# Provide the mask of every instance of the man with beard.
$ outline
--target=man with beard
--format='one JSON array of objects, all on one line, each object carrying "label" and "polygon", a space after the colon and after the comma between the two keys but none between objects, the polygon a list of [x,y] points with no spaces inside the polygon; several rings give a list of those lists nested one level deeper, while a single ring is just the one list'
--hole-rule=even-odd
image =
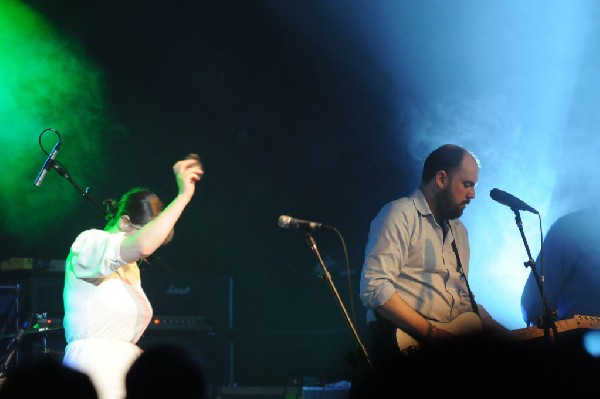
[{"label": "man with beard", "polygon": [[[360,298],[366,309],[370,335],[370,359],[375,371],[390,376],[397,385],[399,375],[391,370],[398,370],[399,361],[435,347],[441,342],[448,343],[451,337],[474,337],[487,328],[506,331],[504,327],[493,319],[475,300],[467,281],[470,252],[467,230],[459,219],[466,207],[475,197],[475,187],[478,181],[479,161],[472,153],[457,145],[445,144],[430,153],[424,163],[420,185],[411,195],[390,202],[383,207],[371,223],[360,280]],[[458,366],[442,362],[445,368]]]}]

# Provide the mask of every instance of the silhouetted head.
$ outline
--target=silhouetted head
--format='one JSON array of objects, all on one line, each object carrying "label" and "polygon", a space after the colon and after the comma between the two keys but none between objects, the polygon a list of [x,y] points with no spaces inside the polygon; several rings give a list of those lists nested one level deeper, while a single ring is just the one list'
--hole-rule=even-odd
[{"label": "silhouetted head", "polygon": [[126,376],[126,399],[188,398],[202,399],[206,397],[206,384],[204,372],[200,363],[187,349],[174,343],[161,343],[148,348],[137,358],[130,368]]},{"label": "silhouetted head", "polygon": [[64,365],[59,361],[49,358],[43,358],[41,360],[9,370],[6,376],[6,379],[0,387],[0,397],[4,399],[30,399],[44,397],[54,397],[64,399],[98,399],[98,394],[89,376],[82,372],[68,367]]}]

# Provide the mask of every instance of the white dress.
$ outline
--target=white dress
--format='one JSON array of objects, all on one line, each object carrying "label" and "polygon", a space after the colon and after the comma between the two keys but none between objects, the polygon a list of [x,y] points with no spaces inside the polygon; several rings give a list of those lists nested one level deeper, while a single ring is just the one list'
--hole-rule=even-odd
[{"label": "white dress", "polygon": [[63,322],[67,344],[63,361],[65,365],[83,371],[89,375],[98,392],[99,399],[125,399],[125,376],[131,364],[142,351],[136,344],[149,324],[152,316],[152,307],[140,284],[139,269],[135,263],[127,264],[119,258],[120,245],[124,238],[124,233],[110,233],[101,230],[93,229],[82,232],[73,243],[66,264],[63,297],[65,309],[65,314]]}]

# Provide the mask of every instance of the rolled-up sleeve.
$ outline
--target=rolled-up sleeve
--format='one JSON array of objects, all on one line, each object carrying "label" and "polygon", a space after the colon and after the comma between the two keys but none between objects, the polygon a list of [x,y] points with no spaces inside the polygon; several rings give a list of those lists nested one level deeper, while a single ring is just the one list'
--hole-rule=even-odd
[{"label": "rolled-up sleeve", "polygon": [[365,254],[365,260],[361,271],[360,290],[360,297],[363,305],[369,309],[373,309],[386,303],[396,290],[393,283],[400,272],[403,261],[403,249],[406,245],[407,240],[402,238],[402,226],[406,224],[396,216],[404,214],[394,208],[402,206],[398,203],[390,203],[383,207],[379,213],[371,223]]}]

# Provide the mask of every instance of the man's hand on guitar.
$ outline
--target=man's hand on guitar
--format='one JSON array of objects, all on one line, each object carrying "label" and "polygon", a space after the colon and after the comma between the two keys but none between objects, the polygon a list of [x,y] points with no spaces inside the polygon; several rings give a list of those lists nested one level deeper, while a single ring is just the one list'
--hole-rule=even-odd
[{"label": "man's hand on guitar", "polygon": [[433,342],[454,337],[455,335],[448,331],[438,327],[436,325],[432,324],[428,334],[427,339],[428,342]]},{"label": "man's hand on guitar", "polygon": [[461,314],[449,322],[443,322],[429,321],[430,325],[428,333],[419,337],[425,342],[420,342],[412,336],[408,334],[400,329],[396,329],[396,338],[398,346],[401,352],[405,353],[408,348],[412,352],[419,348],[420,344],[431,343],[438,343],[453,337],[457,337],[481,333],[482,329],[481,321],[478,315],[473,312],[466,312]]}]

